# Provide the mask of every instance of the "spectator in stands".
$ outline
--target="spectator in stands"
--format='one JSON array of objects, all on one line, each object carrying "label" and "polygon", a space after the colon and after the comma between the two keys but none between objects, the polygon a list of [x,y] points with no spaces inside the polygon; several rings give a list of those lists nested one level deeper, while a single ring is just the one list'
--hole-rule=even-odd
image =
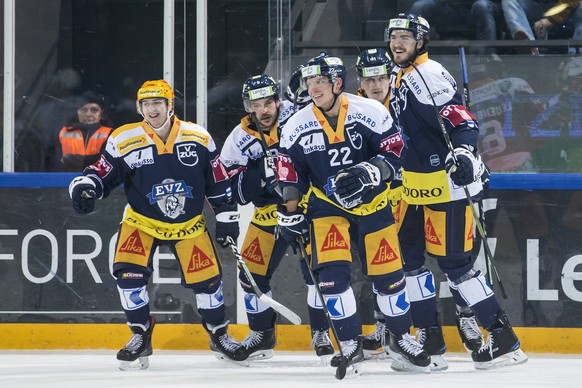
[{"label": "spectator in stands", "polygon": [[[497,27],[502,18],[502,13],[500,4],[500,0],[415,0],[411,7],[410,13],[418,15],[430,16],[432,29],[431,33],[432,37],[439,39],[452,39],[473,38],[479,40],[497,40]],[[487,54],[495,52],[495,48],[481,48],[477,50],[479,54]],[[458,26],[463,27],[460,35]]]},{"label": "spectator in stands", "polygon": [[[573,25],[574,29],[572,39],[577,40],[582,40],[582,7],[579,7],[581,0],[502,0],[502,6],[505,19],[513,39],[522,40],[547,39],[549,30],[555,26],[567,24]],[[530,49],[533,55],[539,55],[539,49],[535,47]]]},{"label": "spectator in stands", "polygon": [[59,134],[59,140],[61,148],[61,171],[80,172],[87,166],[92,164],[98,160],[105,146],[106,140],[112,130],[112,125],[105,113],[105,99],[101,94],[91,91],[86,91],[78,99],[76,116],[66,125],[62,128]]}]

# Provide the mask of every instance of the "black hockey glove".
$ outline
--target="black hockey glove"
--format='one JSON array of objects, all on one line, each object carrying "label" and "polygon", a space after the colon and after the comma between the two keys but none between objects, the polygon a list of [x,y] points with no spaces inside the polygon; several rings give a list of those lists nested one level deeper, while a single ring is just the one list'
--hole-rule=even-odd
[{"label": "black hockey glove", "polygon": [[445,169],[454,183],[459,186],[466,186],[476,181],[475,172],[479,170],[478,165],[478,161],[470,150],[464,147],[458,147],[454,149],[454,153],[457,160],[457,165],[455,165],[451,153],[448,154],[445,163]]},{"label": "black hockey glove", "polygon": [[364,161],[339,172],[335,178],[335,190],[334,194],[342,206],[348,209],[352,208],[362,203],[362,199],[371,189],[380,185],[382,181],[381,171],[378,167],[369,162]]},{"label": "black hockey glove", "polygon": [[95,183],[89,178],[85,176],[74,178],[69,187],[69,192],[75,212],[79,214],[87,214],[93,212],[95,207],[95,199],[97,198],[96,187]]},{"label": "black hockey glove", "polygon": [[284,206],[280,205],[277,207],[278,225],[276,235],[277,237],[282,236],[289,245],[295,249],[299,248],[298,239],[302,239],[304,244],[306,245],[310,242],[309,226],[301,209],[299,207],[296,211],[288,212]]},{"label": "black hockey glove", "polygon": [[218,209],[216,215],[216,224],[215,235],[217,243],[224,248],[229,246],[229,237],[236,242],[240,233],[239,224],[240,214],[235,206],[231,205],[227,205]]}]

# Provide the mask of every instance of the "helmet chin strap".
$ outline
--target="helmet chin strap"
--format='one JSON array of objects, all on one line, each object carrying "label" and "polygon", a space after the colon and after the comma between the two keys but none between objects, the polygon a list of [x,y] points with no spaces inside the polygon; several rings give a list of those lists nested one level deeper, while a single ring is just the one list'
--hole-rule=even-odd
[{"label": "helmet chin strap", "polygon": [[336,103],[337,99],[339,96],[339,94],[337,94],[334,92],[332,92],[334,96],[334,98],[333,102],[328,109],[323,109],[325,108],[317,106],[319,107],[318,108],[323,111],[322,112],[326,113],[333,109]]}]

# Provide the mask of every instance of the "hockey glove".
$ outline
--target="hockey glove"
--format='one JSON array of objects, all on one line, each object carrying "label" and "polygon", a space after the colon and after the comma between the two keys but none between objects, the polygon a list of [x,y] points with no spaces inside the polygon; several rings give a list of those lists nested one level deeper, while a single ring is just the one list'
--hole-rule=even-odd
[{"label": "hockey glove", "polygon": [[79,214],[87,214],[93,212],[95,207],[95,199],[97,198],[96,187],[95,183],[89,178],[85,176],[74,178],[69,187],[69,192],[75,212]]},{"label": "hockey glove", "polygon": [[371,189],[380,185],[382,181],[380,169],[376,166],[369,162],[364,161],[339,172],[335,178],[335,190],[334,194],[342,206],[348,209],[352,208],[362,203],[362,199]]},{"label": "hockey glove", "polygon": [[289,245],[295,249],[299,248],[298,239],[302,239],[304,244],[308,244],[310,239],[308,223],[301,209],[299,207],[296,211],[288,212],[284,206],[280,205],[277,207],[278,225],[276,234],[277,236],[282,236]]},{"label": "hockey glove", "polygon": [[471,151],[462,146],[454,149],[454,152],[457,162],[456,166],[450,152],[445,161],[445,169],[454,183],[459,186],[466,186],[476,181],[481,176],[476,176],[476,172],[480,170],[479,165],[480,163]]},{"label": "hockey glove", "polygon": [[217,243],[224,248],[228,247],[229,243],[229,237],[236,242],[240,233],[239,224],[240,214],[235,206],[225,206],[216,211],[216,226],[215,235]]}]

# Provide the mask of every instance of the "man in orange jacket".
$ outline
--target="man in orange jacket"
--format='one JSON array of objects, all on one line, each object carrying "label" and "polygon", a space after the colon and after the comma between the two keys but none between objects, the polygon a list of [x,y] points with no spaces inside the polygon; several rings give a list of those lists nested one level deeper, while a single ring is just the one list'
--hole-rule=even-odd
[{"label": "man in orange jacket", "polygon": [[101,94],[91,91],[86,91],[79,98],[77,105],[77,116],[62,128],[59,134],[59,140],[61,147],[61,170],[65,171],[78,172],[97,161],[105,145],[107,138],[112,130],[112,123],[106,118],[104,98]]}]

